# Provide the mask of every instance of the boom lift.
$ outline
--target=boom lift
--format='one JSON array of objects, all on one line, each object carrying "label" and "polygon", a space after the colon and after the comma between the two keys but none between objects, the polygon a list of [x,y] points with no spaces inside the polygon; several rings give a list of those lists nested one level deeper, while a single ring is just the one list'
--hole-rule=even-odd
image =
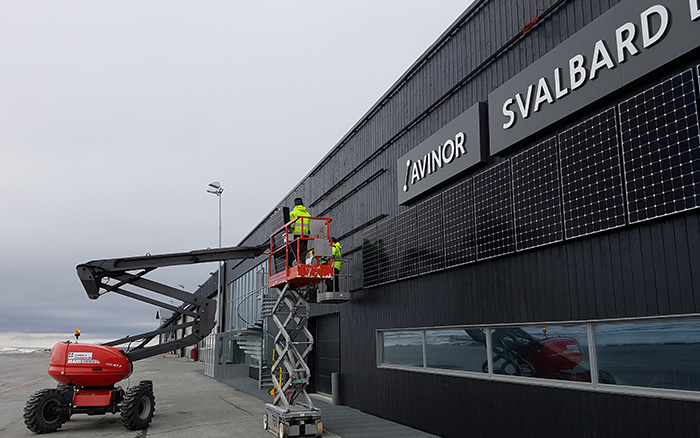
[{"label": "boom lift", "polygon": [[[199,250],[188,252],[90,261],[77,266],[77,273],[90,299],[96,299],[108,292],[113,292],[170,310],[174,313],[157,330],[123,338],[100,345],[91,345],[59,341],[54,347],[49,360],[49,375],[60,383],[56,389],[43,389],[36,392],[27,402],[24,411],[24,420],[27,427],[36,434],[57,431],[73,414],[82,413],[93,415],[119,412],[123,423],[129,430],[138,430],[147,428],[153,416],[155,404],[152,382],[146,380],[126,390],[114,385],[132,374],[133,362],[197,343],[209,334],[215,324],[216,301],[209,298],[202,292],[191,293],[145,278],[145,275],[161,267],[250,258],[261,255],[268,249],[267,244],[256,247],[235,247]],[[190,331],[185,337],[156,345],[147,345],[155,336],[176,330]],[[182,305],[178,306],[144,295],[144,291],[181,301]],[[125,351],[114,346],[134,343],[138,345]],[[184,322],[171,325],[184,316]],[[76,341],[80,334],[76,330]]]},{"label": "boom lift", "polygon": [[[173,315],[162,323],[158,329],[98,345],[79,344],[76,330],[76,342],[60,342],[55,345],[50,356],[48,374],[59,383],[57,388],[38,390],[27,402],[24,411],[24,420],[27,427],[36,434],[56,431],[74,414],[98,415],[119,412],[123,423],[130,430],[146,429],[151,422],[155,408],[152,381],[145,380],[126,390],[114,385],[132,374],[133,362],[195,344],[207,336],[215,325],[216,302],[201,291],[192,293],[144,278],[156,268],[257,257],[269,249],[269,289],[277,291],[278,295],[270,315],[278,330],[275,340],[276,357],[272,369],[281,370],[274,380],[274,401],[265,405],[264,428],[281,437],[310,434],[322,436],[321,411],[314,406],[306,391],[310,375],[306,359],[313,347],[313,338],[307,327],[310,302],[342,303],[350,299],[348,292],[318,289],[319,282],[334,279],[333,259],[329,234],[330,218],[300,217],[273,233],[268,244],[252,247],[245,246],[146,256],[97,260],[78,265],[77,273],[89,298],[95,300],[109,291],[172,311]],[[186,336],[155,345],[148,345],[156,336],[182,329]],[[182,302],[179,306],[145,295],[145,291]],[[303,231],[299,236],[292,233],[295,223],[300,223]],[[135,343],[136,346],[125,351],[115,346]]]},{"label": "boom lift", "polygon": [[[269,289],[277,290],[278,296],[273,308],[271,317],[278,330],[274,340],[276,356],[273,367],[273,402],[266,404],[266,412],[263,417],[263,428],[282,438],[307,434],[322,436],[323,430],[320,410],[314,406],[306,391],[311,373],[305,360],[313,347],[313,338],[307,327],[310,307],[308,302],[344,302],[350,299],[348,293],[334,290],[319,292],[318,283],[333,279],[334,272],[329,228],[330,218],[316,217],[298,217],[273,233],[270,238],[269,271]],[[302,230],[300,235],[293,235],[294,228]],[[279,369],[279,375],[274,374]]]}]

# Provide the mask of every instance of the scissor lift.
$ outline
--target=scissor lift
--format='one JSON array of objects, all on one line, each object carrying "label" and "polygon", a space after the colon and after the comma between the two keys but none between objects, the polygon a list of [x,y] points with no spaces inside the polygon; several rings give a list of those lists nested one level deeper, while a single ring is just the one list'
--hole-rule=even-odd
[{"label": "scissor lift", "polygon": [[[279,330],[275,338],[276,358],[273,365],[274,399],[272,403],[267,403],[263,421],[263,428],[282,438],[305,435],[322,436],[323,430],[320,410],[314,406],[306,390],[310,376],[310,370],[305,360],[313,348],[313,337],[307,327],[311,297],[316,295],[316,302],[343,302],[349,300],[348,292],[330,291],[318,292],[319,283],[333,279],[334,272],[329,230],[330,218],[316,217],[298,217],[271,235],[270,240],[269,273],[269,289],[278,291],[278,296],[270,316]],[[302,230],[301,234],[293,234],[294,228]]]}]

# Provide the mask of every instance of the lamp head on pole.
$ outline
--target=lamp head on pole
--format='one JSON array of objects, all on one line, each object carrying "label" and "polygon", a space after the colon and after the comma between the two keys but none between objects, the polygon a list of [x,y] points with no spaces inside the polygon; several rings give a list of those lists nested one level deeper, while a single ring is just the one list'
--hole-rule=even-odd
[{"label": "lamp head on pole", "polygon": [[219,181],[213,181],[207,186],[211,187],[207,189],[207,192],[210,193],[220,196],[223,191],[224,190]]}]

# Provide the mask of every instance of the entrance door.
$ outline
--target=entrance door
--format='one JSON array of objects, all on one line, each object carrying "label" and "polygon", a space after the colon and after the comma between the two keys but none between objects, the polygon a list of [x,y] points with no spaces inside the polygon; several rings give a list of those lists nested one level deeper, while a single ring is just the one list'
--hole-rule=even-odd
[{"label": "entrance door", "polygon": [[340,372],[340,349],[339,340],[340,336],[339,323],[339,314],[316,317],[316,333],[314,349],[315,355],[315,360],[312,372],[312,377],[316,387],[316,392],[322,393],[330,395],[332,391],[331,374],[335,372]]}]

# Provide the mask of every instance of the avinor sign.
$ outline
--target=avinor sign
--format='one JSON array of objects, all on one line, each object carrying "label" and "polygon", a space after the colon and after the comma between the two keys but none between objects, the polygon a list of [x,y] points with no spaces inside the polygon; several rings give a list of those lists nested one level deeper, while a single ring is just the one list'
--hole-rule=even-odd
[{"label": "avinor sign", "polygon": [[623,0],[615,6],[494,91],[488,96],[491,153],[496,154],[557,121],[602,98],[631,82],[700,46],[700,0]]},{"label": "avinor sign", "polygon": [[478,103],[467,110],[432,135],[398,160],[398,196],[399,204],[404,204],[440,184],[452,178],[478,163],[488,161],[488,146],[486,132],[486,104]]}]

